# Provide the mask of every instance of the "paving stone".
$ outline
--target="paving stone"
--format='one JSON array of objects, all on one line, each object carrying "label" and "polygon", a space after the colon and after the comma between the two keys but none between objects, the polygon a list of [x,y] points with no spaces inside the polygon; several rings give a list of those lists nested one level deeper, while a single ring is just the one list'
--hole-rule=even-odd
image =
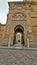
[{"label": "paving stone", "polygon": [[11,49],[0,49],[0,65],[37,65],[37,51],[24,50],[21,50],[17,49],[19,50]]}]

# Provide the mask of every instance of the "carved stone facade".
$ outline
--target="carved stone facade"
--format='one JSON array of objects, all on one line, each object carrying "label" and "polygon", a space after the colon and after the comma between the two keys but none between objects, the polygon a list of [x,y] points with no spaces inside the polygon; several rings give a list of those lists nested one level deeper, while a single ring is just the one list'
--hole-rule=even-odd
[{"label": "carved stone facade", "polygon": [[[10,43],[10,46],[14,46],[15,44],[21,43],[23,46],[25,46],[25,47],[37,47],[37,2],[34,1],[23,1],[23,2],[8,2],[9,5],[9,12],[7,16],[7,22],[5,26],[3,26],[0,24],[0,32],[1,32],[1,34],[0,34],[0,39],[1,39],[0,41],[1,43],[0,43],[1,45],[8,45]],[[3,31],[4,33],[2,33],[1,28],[3,28]],[[3,37],[3,40],[1,39],[1,37]],[[5,41],[2,43],[2,41]],[[3,35],[1,36],[1,34]],[[21,38],[22,40],[20,40]],[[26,45],[29,45],[29,46]],[[17,38],[19,38],[17,39]],[[17,42],[18,41],[18,42]],[[28,44],[29,43],[29,44]]]}]

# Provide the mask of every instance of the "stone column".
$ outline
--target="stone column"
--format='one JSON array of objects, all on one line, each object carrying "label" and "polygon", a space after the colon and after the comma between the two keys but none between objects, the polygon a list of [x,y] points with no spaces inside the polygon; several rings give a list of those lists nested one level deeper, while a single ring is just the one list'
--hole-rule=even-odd
[{"label": "stone column", "polygon": [[9,47],[10,47],[11,42],[11,38],[9,38],[8,48]]},{"label": "stone column", "polygon": [[29,48],[29,38],[27,38],[27,48]]},{"label": "stone column", "polygon": [[11,39],[11,46],[13,46],[13,39]]}]

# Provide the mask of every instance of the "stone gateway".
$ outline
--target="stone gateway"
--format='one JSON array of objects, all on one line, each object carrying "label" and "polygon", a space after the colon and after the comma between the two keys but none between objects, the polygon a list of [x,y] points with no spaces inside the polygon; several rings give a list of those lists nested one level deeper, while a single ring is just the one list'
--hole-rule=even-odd
[{"label": "stone gateway", "polygon": [[32,48],[35,47],[36,49],[37,45],[37,1],[33,0],[25,0],[21,2],[8,2],[9,6],[9,12],[7,16],[7,21],[5,25],[0,24],[0,46],[6,46],[11,47],[12,46],[21,47],[19,46],[29,47],[27,48],[32,47]]}]

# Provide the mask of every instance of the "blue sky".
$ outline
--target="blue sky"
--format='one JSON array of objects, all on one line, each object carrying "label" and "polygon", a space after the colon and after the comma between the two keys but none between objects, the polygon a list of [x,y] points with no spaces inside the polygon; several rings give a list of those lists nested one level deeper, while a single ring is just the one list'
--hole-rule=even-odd
[{"label": "blue sky", "polygon": [[[0,0],[0,23],[5,24],[7,19],[8,7],[9,9],[8,2],[11,1],[18,1],[18,0]],[[23,1],[24,0],[20,0],[19,1]]]}]

